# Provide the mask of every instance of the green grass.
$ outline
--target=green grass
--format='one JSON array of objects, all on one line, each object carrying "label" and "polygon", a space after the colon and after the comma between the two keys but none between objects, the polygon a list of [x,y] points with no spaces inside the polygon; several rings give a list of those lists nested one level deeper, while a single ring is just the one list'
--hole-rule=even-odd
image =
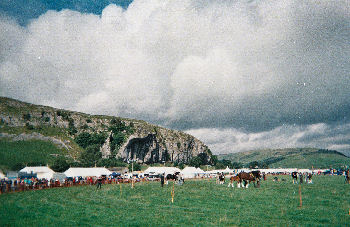
[{"label": "green grass", "polygon": [[52,154],[63,154],[63,152],[55,146],[52,142],[36,140],[16,141],[10,141],[6,139],[0,139],[0,167],[4,170],[13,169],[14,165],[18,163],[31,163],[35,162],[46,163],[52,164],[50,163],[54,160],[54,156],[49,155]]},{"label": "green grass", "polygon": [[101,226],[347,226],[350,222],[350,217],[348,213],[350,208],[350,185],[345,185],[343,177],[335,176],[315,176],[313,185],[302,185],[301,189],[303,201],[303,206],[299,209],[299,185],[293,185],[289,177],[284,177],[287,182],[273,182],[270,176],[266,182],[262,182],[261,188],[255,188],[251,187],[247,189],[229,188],[225,185],[216,185],[214,181],[186,181],[183,186],[175,186],[175,196],[174,203],[171,203],[170,193],[172,189],[172,183],[161,189],[159,182],[141,183],[136,184],[134,189],[130,189],[130,185],[122,185],[122,194],[119,185],[103,185],[102,190],[96,190],[94,186],[86,186],[66,188],[62,188],[6,194],[0,196],[0,226],[8,225],[15,226],[74,226],[78,225]]},{"label": "green grass", "polygon": [[[83,150],[74,140],[74,139],[69,136],[67,130],[63,128],[48,126],[43,126],[34,128],[36,129],[30,130],[25,127],[15,127],[5,126],[7,125],[0,127],[0,133],[5,133],[17,135],[24,133],[26,134],[39,133],[43,135],[44,136],[50,137],[54,137],[61,140],[62,141],[69,141],[69,145],[70,149],[69,154],[72,157],[77,158]],[[57,149],[61,149],[61,153],[65,153],[66,152],[65,148],[62,148],[56,145]],[[46,160],[41,160],[44,161]]]}]

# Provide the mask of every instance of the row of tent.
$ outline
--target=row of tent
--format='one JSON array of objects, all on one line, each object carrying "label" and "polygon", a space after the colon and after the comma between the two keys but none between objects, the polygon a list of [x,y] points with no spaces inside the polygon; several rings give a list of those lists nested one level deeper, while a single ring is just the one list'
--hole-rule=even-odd
[{"label": "row of tent", "polygon": [[[62,173],[58,173],[53,171],[53,170],[46,166],[38,166],[36,167],[26,167],[22,169],[15,175],[8,176],[8,178],[14,178],[23,176],[25,176],[23,177],[36,175],[37,178],[42,179],[44,178],[49,180],[52,179],[59,179],[60,181],[66,178],[67,177],[99,177],[103,175],[109,176],[113,173],[107,169],[103,167],[87,168],[70,168],[66,171]],[[5,178],[5,176],[1,171],[0,174],[0,179]]]},{"label": "row of tent", "polygon": [[186,167],[182,170],[178,169],[180,168],[172,167],[150,167],[144,171],[144,174],[153,175],[157,175],[166,174],[164,175],[179,173],[181,174],[183,178],[193,178],[200,177],[206,174],[202,169],[193,167]]},{"label": "row of tent", "polygon": [[[109,176],[114,174],[111,171],[103,167],[85,168],[70,168],[63,173],[57,173],[53,171],[53,170],[46,166],[41,166],[37,167],[26,167],[20,170],[19,173],[26,174],[24,173],[31,174],[36,174],[36,177],[40,179],[44,178],[49,180],[50,179],[63,179],[67,177],[99,177],[103,175]],[[184,178],[193,178],[205,175],[205,172],[199,168],[191,167],[187,167],[182,170],[178,168],[174,167],[150,167],[141,174],[145,175],[146,174],[150,175],[173,174],[180,172]],[[1,173],[0,178],[4,178],[6,176]]]},{"label": "row of tent", "polygon": [[[39,167],[25,167],[18,172],[23,173],[35,173],[38,179],[43,179],[41,178],[50,179],[63,179],[66,177],[99,177],[103,175],[109,176],[114,173],[104,167],[84,168],[70,168],[63,173],[57,173],[53,171],[53,170],[46,166],[41,166]],[[166,174],[164,175],[179,173],[181,174],[183,178],[194,178],[201,177],[205,175],[216,175],[217,173],[232,174],[236,174],[240,172],[250,172],[252,169],[229,169],[229,168],[218,170],[206,171],[206,172],[199,168],[191,167],[185,167],[182,171],[178,168],[174,167],[150,167],[140,174],[157,175]],[[278,169],[259,169],[262,173],[281,174],[289,174],[293,172],[309,173],[311,172],[318,173],[325,172],[329,169],[317,169],[312,170],[308,169],[286,168],[280,168]],[[5,178],[5,175],[0,171],[0,178]]]}]

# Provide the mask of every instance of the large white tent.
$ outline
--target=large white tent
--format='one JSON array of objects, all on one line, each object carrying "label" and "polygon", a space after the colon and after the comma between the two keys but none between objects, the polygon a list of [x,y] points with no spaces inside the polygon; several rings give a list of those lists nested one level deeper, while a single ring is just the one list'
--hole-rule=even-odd
[{"label": "large white tent", "polygon": [[178,168],[174,167],[150,167],[144,171],[145,174],[154,175],[161,174],[165,173],[165,175],[169,174],[173,174],[177,172],[181,172],[182,171]]},{"label": "large white tent", "polygon": [[113,173],[107,169],[103,167],[95,167],[93,168],[70,168],[66,171],[63,173],[68,177],[99,177],[103,175],[109,175]]},{"label": "large white tent", "polygon": [[205,172],[199,168],[191,167],[185,167],[181,172],[181,173],[184,179],[185,178],[194,178],[202,176]]},{"label": "large white tent", "polygon": [[234,170],[233,169],[229,169],[227,166],[226,169],[218,169],[205,172],[208,174],[215,174],[219,173],[230,174],[234,173]]},{"label": "large white tent", "polygon": [[0,172],[0,179],[6,178],[5,177],[5,176],[1,170]]},{"label": "large white tent", "polygon": [[37,178],[41,179],[44,178],[50,180],[55,172],[53,170],[46,166],[38,166],[34,167],[26,167],[20,170],[19,172],[31,173],[35,173],[37,174]]}]

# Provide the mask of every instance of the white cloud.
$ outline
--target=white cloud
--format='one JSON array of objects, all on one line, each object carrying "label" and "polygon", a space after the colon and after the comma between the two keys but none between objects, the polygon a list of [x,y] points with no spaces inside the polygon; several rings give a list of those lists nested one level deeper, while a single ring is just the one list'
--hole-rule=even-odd
[{"label": "white cloud", "polygon": [[[278,130],[281,125],[307,125],[321,123],[327,125],[342,121],[348,122],[347,117],[350,113],[350,8],[347,0],[331,1],[294,1],[290,0],[236,1],[156,0],[148,1],[136,0],[126,10],[114,5],[106,6],[101,16],[81,13],[69,10],[47,12],[23,28],[7,18],[0,18],[0,27],[3,32],[0,38],[0,95],[40,104],[52,104],[58,107],[98,114],[105,114],[142,119],[178,129],[205,128],[237,128],[249,132],[245,134],[237,134],[233,141],[257,140],[265,133],[251,133]],[[266,142],[264,146],[274,146],[278,142]],[[232,142],[228,135],[227,147]]]}]

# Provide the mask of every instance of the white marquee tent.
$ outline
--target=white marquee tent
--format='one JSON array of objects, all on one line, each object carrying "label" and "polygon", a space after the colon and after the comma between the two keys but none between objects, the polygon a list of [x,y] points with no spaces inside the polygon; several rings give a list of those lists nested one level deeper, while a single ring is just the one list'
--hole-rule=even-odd
[{"label": "white marquee tent", "polygon": [[197,168],[196,169],[199,174],[205,174],[205,171],[201,170],[203,169]]},{"label": "white marquee tent", "polygon": [[210,174],[215,174],[220,173],[229,174],[233,174],[234,172],[234,170],[233,169],[229,169],[228,167],[225,169],[220,169],[208,171],[205,173]]},{"label": "white marquee tent", "polygon": [[63,173],[68,177],[99,177],[103,175],[109,175],[113,173],[107,169],[103,167],[95,167],[93,168],[70,168],[66,171]]},{"label": "white marquee tent", "polygon": [[0,179],[1,179],[5,178],[5,174],[4,176],[3,172],[0,171]]},{"label": "white marquee tent", "polygon": [[34,173],[38,174],[37,175],[37,178],[41,179],[44,178],[49,180],[54,177],[53,176],[53,175],[55,172],[53,170],[46,166],[38,166],[36,167],[26,167],[20,170],[19,172]]},{"label": "white marquee tent", "polygon": [[178,168],[174,167],[150,167],[143,172],[146,174],[154,175],[158,174],[162,174],[165,173],[165,175],[169,174],[173,174],[177,172],[181,172],[182,171]]},{"label": "white marquee tent", "polygon": [[206,173],[205,172],[199,168],[191,167],[185,167],[181,172],[181,173],[184,179],[185,178],[194,178],[202,176],[202,175]]}]

